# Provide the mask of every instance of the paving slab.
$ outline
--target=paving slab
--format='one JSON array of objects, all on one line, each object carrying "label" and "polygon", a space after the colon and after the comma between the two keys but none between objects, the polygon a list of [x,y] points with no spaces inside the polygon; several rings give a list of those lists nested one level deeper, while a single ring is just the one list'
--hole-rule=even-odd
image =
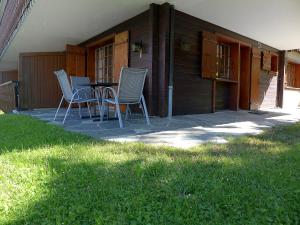
[{"label": "paving slab", "polygon": [[[173,116],[172,119],[156,117],[151,117],[151,126],[147,126],[145,120],[142,115],[136,114],[132,115],[125,123],[125,128],[120,130],[118,120],[112,120],[100,122],[96,122],[90,119],[80,119],[77,109],[73,109],[64,126],[61,122],[65,112],[64,108],[59,114],[57,121],[53,121],[55,109],[37,109],[35,110],[17,112],[22,114],[29,115],[38,119],[60,126],[69,131],[82,133],[98,139],[121,142],[144,142],[144,143],[165,145],[183,148],[192,147],[207,142],[222,143],[226,143],[229,137],[244,135],[256,135],[271,127],[278,125],[295,123],[300,121],[300,110],[289,111],[280,109],[273,109],[263,110],[267,113],[261,114],[254,114],[247,111],[224,111],[208,114],[187,115],[179,116]],[[84,115],[88,115],[86,110]]]}]

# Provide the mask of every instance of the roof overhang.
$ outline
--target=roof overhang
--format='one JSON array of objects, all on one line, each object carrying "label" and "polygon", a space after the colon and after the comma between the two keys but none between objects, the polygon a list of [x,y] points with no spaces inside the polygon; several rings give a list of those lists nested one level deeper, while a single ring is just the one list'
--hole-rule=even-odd
[{"label": "roof overhang", "polygon": [[[36,0],[29,14],[7,50],[0,63],[0,70],[16,69],[17,67],[19,53],[24,52],[40,52],[63,51],[66,43],[71,44],[78,44],[148,9],[150,3],[162,3],[166,1],[162,0],[65,0]],[[169,2],[175,5],[176,9],[246,36],[265,44],[281,50],[295,49],[300,48],[300,29],[297,28],[300,21],[300,0],[294,0],[225,0],[174,0]]]}]

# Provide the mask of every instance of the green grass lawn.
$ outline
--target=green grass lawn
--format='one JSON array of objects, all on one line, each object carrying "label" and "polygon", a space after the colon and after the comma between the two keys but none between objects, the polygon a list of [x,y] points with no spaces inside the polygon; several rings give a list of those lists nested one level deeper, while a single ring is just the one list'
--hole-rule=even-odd
[{"label": "green grass lawn", "polygon": [[25,116],[7,115],[0,115],[0,224],[69,224],[73,225],[80,224],[214,224],[300,224],[300,124],[275,128],[262,135],[254,137],[244,137],[230,140],[228,144],[219,145],[209,144],[189,149],[181,149],[151,146],[140,144],[122,144],[97,141],[81,135],[66,132],[60,128]]}]

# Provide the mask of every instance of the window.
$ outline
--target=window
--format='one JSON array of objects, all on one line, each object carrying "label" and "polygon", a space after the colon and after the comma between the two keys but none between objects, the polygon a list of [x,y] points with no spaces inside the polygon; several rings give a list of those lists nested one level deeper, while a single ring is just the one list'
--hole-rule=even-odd
[{"label": "window", "polygon": [[217,48],[217,63],[218,67],[217,71],[217,76],[218,78],[229,79],[231,76],[231,46],[227,44],[222,43],[218,43]]},{"label": "window", "polygon": [[95,50],[96,57],[96,78],[97,82],[114,82],[113,79],[113,44],[109,44]]}]

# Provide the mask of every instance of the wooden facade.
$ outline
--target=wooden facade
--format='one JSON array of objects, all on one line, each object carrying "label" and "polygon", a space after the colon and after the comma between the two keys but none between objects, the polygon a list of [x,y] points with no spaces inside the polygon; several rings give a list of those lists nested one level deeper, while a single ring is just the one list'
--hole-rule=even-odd
[{"label": "wooden facade", "polygon": [[[221,110],[257,109],[267,107],[275,107],[279,105],[278,86],[281,81],[281,73],[277,74],[282,64],[279,60],[278,50],[268,46],[261,44],[256,41],[194,17],[174,9],[170,4],[166,3],[161,5],[151,4],[148,10],[104,32],[81,43],[77,46],[66,45],[65,52],[53,53],[35,53],[21,54],[19,63],[20,97],[21,107],[26,108],[57,107],[61,93],[57,81],[53,74],[53,70],[65,69],[69,75],[88,76],[92,81],[96,81],[96,51],[103,46],[113,44],[113,69],[112,74],[114,81],[118,80],[120,68],[124,66],[148,68],[149,72],[146,81],[144,91],[150,114],[155,115],[166,116],[168,112],[168,85],[173,82],[173,115],[215,112]],[[143,48],[139,52],[132,50],[132,45],[140,44]],[[219,60],[228,53],[228,61]]]},{"label": "wooden facade", "polygon": [[[234,110],[243,109],[257,109],[267,107],[277,107],[277,82],[278,60],[278,50],[264,45],[257,45],[258,42],[202,20],[176,10],[175,23],[174,84],[174,96],[173,111],[175,115],[182,114],[204,113],[213,112],[226,109]],[[218,44],[222,44],[230,46],[231,73],[225,79],[218,74]],[[264,57],[264,62],[261,61],[262,57]]]},{"label": "wooden facade", "polygon": [[66,54],[63,52],[52,52],[46,53],[24,53],[20,55],[19,62],[19,68],[20,104],[20,108],[31,109],[38,108],[57,107],[62,95],[59,86],[57,79],[53,72],[57,70],[64,69],[66,68]]},{"label": "wooden facade", "polygon": [[[86,41],[80,44],[81,47],[85,47],[89,51],[91,51],[91,46],[96,45],[102,42],[108,41],[112,38],[114,39],[116,35],[128,32],[127,57],[123,58],[123,62],[118,61],[115,70],[114,75],[116,77],[121,66],[127,66],[133,67],[148,68],[149,72],[145,82],[144,93],[150,114],[154,115],[158,115],[161,110],[158,103],[158,97],[162,95],[158,89],[158,61],[156,61],[158,56],[158,36],[157,32],[158,28],[158,23],[157,19],[159,11],[159,6],[154,4],[150,5],[150,9],[118,25]],[[93,62],[94,58],[93,59],[94,54],[88,54],[88,61],[87,74],[93,81],[95,77],[94,70],[95,66]],[[142,43],[143,47],[142,56],[139,52],[130,51],[131,45],[135,43]],[[121,52],[126,51],[124,45],[119,46],[120,50],[118,54],[125,56]],[[119,43],[126,43],[121,37]],[[118,60],[122,60],[122,57],[117,57]]]}]

